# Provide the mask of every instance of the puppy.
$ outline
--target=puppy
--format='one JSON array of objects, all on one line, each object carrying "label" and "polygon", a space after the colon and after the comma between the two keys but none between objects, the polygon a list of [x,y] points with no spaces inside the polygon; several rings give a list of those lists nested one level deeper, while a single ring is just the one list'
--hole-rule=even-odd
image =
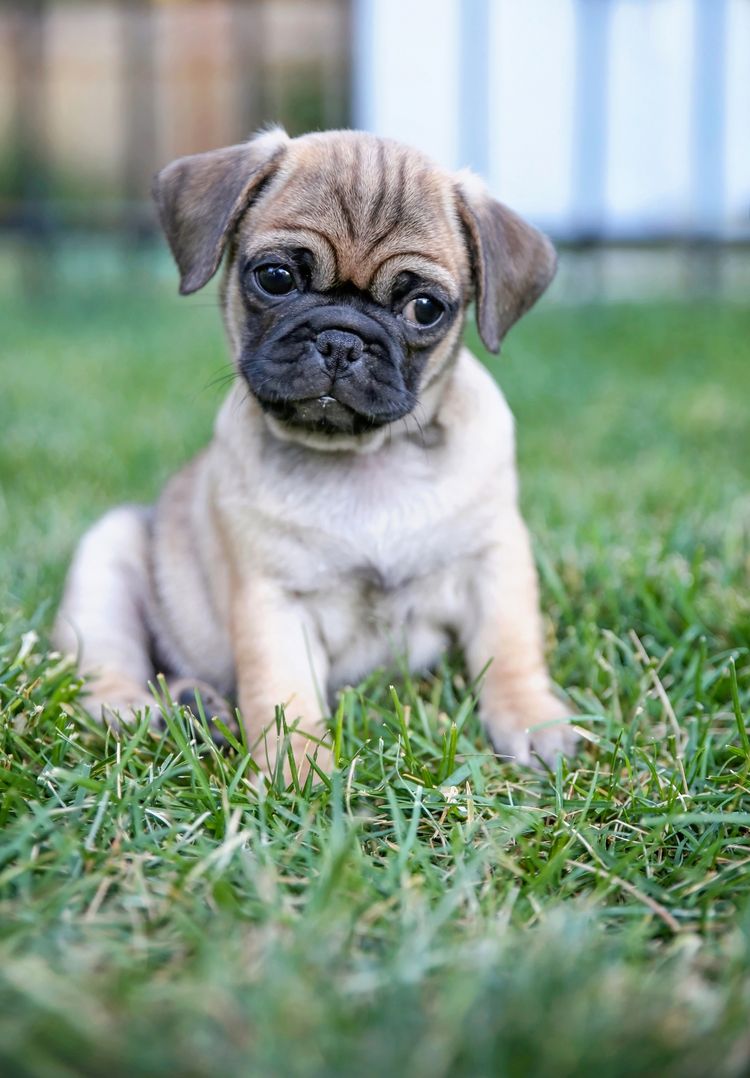
[{"label": "puppy", "polygon": [[519,512],[512,415],[495,381],[461,343],[468,303],[474,301],[481,340],[494,353],[512,324],[543,294],[555,271],[555,251],[546,238],[489,195],[475,176],[442,171],[420,153],[395,142],[348,130],[291,138],[276,128],[244,144],[180,159],[156,176],[154,192],[162,224],[180,272],[183,295],[202,288],[226,260],[220,299],[237,378],[217,420],[211,444],[169,482],[155,507],[125,506],[108,513],[83,538],[71,568],[57,624],[58,644],[78,652],[81,671],[89,678],[90,712],[112,716],[154,705],[146,683],[161,671],[180,688],[202,686],[212,712],[234,698],[262,767],[272,769],[277,751],[275,709],[284,706],[298,765],[325,739],[325,717],[335,689],[403,656],[414,670],[429,668],[452,640],[463,648],[470,678],[482,679],[480,710],[495,749],[528,763],[534,753],[549,761],[568,747],[567,709],[552,692],[544,660],[536,575],[526,528]]}]

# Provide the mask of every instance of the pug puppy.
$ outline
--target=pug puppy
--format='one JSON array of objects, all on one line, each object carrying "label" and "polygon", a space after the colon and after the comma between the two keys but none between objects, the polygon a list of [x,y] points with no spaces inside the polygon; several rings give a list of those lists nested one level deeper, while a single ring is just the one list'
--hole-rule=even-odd
[{"label": "pug puppy", "polygon": [[328,705],[337,688],[403,656],[413,670],[429,669],[453,640],[463,648],[470,678],[481,679],[480,711],[495,750],[528,764],[534,754],[548,761],[571,746],[570,711],[553,693],[544,660],[536,574],[526,528],[519,512],[512,415],[497,384],[461,342],[468,305],[474,300],[480,338],[495,353],[512,324],[542,295],[555,273],[555,253],[549,240],[488,194],[476,176],[446,172],[406,145],[357,131],[324,132],[293,139],[275,128],[244,144],[180,159],[159,172],[153,188],[160,218],[181,275],[180,293],[194,293],[212,279],[224,258],[221,305],[237,376],[208,447],[169,482],[154,508],[127,505],[110,512],[84,536],[71,567],[57,625],[58,644],[75,652],[89,685],[91,712],[111,716],[154,706],[146,684],[160,671],[173,680],[180,700],[199,686],[210,710],[221,712],[233,698],[262,767],[272,770],[278,750],[274,710],[283,705],[298,766],[325,744]]}]

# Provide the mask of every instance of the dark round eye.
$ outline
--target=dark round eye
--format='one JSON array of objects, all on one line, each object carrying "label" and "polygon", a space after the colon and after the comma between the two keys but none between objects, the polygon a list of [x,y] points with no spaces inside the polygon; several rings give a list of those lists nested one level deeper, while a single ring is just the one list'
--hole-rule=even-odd
[{"label": "dark round eye", "polygon": [[295,289],[295,280],[291,272],[281,264],[270,263],[258,267],[255,271],[255,278],[261,289],[272,296],[278,296],[287,295]]},{"label": "dark round eye", "polygon": [[422,295],[416,297],[409,302],[404,309],[404,317],[413,322],[423,327],[431,326],[437,323],[445,309],[441,302],[427,295]]}]

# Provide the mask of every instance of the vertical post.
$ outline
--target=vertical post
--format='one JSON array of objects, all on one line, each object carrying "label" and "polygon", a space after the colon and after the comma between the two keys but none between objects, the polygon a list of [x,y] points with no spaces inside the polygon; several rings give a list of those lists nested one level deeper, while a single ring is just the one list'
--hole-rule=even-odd
[{"label": "vertical post", "polygon": [[353,30],[352,25],[352,0],[332,0],[332,6],[335,16],[336,32],[330,64],[321,64],[321,109],[323,126],[327,128],[337,128],[351,125],[352,111],[349,89],[351,85],[351,59]]},{"label": "vertical post", "polygon": [[266,25],[263,0],[233,0],[231,25],[233,30],[232,64],[234,72],[236,119],[238,130],[237,140],[246,139],[259,125],[275,118],[268,114],[268,101],[264,83],[265,70],[264,63]]},{"label": "vertical post", "polygon": [[727,0],[694,0],[694,25],[691,154],[691,195],[693,227],[697,238],[716,240],[722,232],[725,202],[725,97],[725,77],[727,53]]},{"label": "vertical post", "polygon": [[377,0],[352,0],[353,4],[351,20],[352,44],[351,86],[352,120],[355,127],[372,131],[377,128],[377,118],[374,53],[376,46],[376,34],[377,16],[375,4]]},{"label": "vertical post", "polygon": [[702,295],[715,293],[721,285],[721,254],[716,242],[723,236],[725,204],[725,133],[725,77],[727,46],[727,0],[694,0],[693,70],[691,144],[691,233],[688,244],[687,285],[689,291]]},{"label": "vertical post", "polygon": [[460,17],[459,45],[460,51],[459,118],[459,143],[460,165],[470,167],[483,176],[488,176],[490,166],[489,143],[489,59],[490,37],[490,0],[461,0],[459,9]]},{"label": "vertical post", "polygon": [[603,239],[606,222],[606,182],[609,26],[611,10],[610,0],[576,0],[576,77],[575,82],[572,216],[575,238],[580,243],[589,244]]},{"label": "vertical post", "polygon": [[[16,95],[14,114],[13,148],[14,172],[11,180],[12,196],[16,205],[16,220],[22,239],[21,273],[24,290],[31,296],[37,295],[49,282],[49,260],[45,248],[49,245],[50,217],[45,105],[46,85],[46,0],[28,0],[25,4],[17,7],[12,16],[13,54],[15,61],[15,78]],[[46,263],[42,271],[40,256],[43,252]]]},{"label": "vertical post", "polygon": [[122,183],[125,203],[123,224],[127,246],[139,246],[153,235],[152,217],[147,208],[151,177],[157,165],[155,28],[151,0],[128,0],[121,8],[122,43],[123,123],[122,154]]}]

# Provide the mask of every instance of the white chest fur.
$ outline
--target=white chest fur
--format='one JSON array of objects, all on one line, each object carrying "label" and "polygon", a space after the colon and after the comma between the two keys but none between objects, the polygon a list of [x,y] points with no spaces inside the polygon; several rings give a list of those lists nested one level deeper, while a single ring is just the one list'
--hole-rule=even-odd
[{"label": "white chest fur", "polygon": [[312,619],[332,662],[332,682],[355,680],[374,666],[405,655],[414,668],[433,664],[460,620],[471,616],[472,592],[482,554],[490,539],[487,515],[495,498],[468,482],[459,491],[445,467],[441,448],[424,449],[418,442],[404,441],[395,449],[344,461],[329,457],[311,462],[309,452],[297,465],[294,485],[277,484],[273,469],[265,475],[254,510],[252,556],[263,563],[265,572],[277,573],[288,591],[294,592]]}]

